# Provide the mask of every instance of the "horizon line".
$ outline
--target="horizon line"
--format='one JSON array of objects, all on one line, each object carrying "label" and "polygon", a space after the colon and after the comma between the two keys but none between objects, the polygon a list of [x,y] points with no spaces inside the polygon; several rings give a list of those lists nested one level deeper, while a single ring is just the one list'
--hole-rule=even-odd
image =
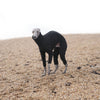
[{"label": "horizon line", "polygon": [[[93,33],[95,32],[91,33],[93,32],[90,33],[86,32],[88,33],[81,32],[77,33],[79,32],[75,33],[77,32],[73,33],[62,33],[62,35],[100,35],[100,32]],[[17,39],[24,38],[28,38],[32,36],[33,35],[28,35],[30,36],[22,36],[10,37],[4,38],[0,38],[0,41],[4,40]],[[43,35],[45,35],[44,33]]]}]

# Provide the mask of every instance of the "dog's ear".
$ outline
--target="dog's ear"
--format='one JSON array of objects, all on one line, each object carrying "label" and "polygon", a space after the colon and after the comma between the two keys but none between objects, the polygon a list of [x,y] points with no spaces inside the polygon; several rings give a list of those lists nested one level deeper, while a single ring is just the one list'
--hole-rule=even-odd
[{"label": "dog's ear", "polygon": [[31,32],[34,33],[34,30]]},{"label": "dog's ear", "polygon": [[37,31],[40,32],[40,28],[37,28]]}]

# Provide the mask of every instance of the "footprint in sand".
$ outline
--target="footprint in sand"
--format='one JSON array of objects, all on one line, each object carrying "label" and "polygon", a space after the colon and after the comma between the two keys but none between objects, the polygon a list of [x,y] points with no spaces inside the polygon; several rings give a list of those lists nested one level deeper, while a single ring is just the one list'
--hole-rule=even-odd
[{"label": "footprint in sand", "polygon": [[30,64],[27,63],[25,64],[24,65],[24,66],[28,66]]},{"label": "footprint in sand", "polygon": [[100,71],[92,71],[92,73],[99,75],[100,75]]},{"label": "footprint in sand", "polygon": [[64,86],[69,86],[73,83],[70,82],[68,82],[64,84],[66,85]]},{"label": "footprint in sand", "polygon": [[25,65],[24,63],[24,66],[28,66],[30,63],[30,61],[27,61]]}]

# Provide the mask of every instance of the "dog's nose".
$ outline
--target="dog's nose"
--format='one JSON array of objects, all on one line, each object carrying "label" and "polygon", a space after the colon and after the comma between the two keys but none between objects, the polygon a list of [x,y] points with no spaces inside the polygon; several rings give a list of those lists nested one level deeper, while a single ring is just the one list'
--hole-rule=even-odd
[{"label": "dog's nose", "polygon": [[32,36],[33,39],[36,39],[36,36]]}]

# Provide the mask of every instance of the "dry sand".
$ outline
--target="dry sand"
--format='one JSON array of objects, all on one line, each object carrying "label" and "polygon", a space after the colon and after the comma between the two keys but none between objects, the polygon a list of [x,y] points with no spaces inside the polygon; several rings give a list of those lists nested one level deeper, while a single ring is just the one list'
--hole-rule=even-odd
[{"label": "dry sand", "polygon": [[[66,74],[62,74],[63,69],[64,71],[64,66],[59,58],[59,66],[60,66],[56,74],[43,77],[41,77],[41,75],[43,71],[42,63],[38,47],[35,43],[29,36],[29,38],[25,38],[6,40],[1,40],[0,43],[0,100],[100,100],[100,35],[98,34],[99,35],[93,34],[95,35],[64,35],[68,43],[68,49],[66,53],[66,57],[68,61],[68,69]],[[54,65],[52,62],[51,68],[52,72],[54,69]]]}]

